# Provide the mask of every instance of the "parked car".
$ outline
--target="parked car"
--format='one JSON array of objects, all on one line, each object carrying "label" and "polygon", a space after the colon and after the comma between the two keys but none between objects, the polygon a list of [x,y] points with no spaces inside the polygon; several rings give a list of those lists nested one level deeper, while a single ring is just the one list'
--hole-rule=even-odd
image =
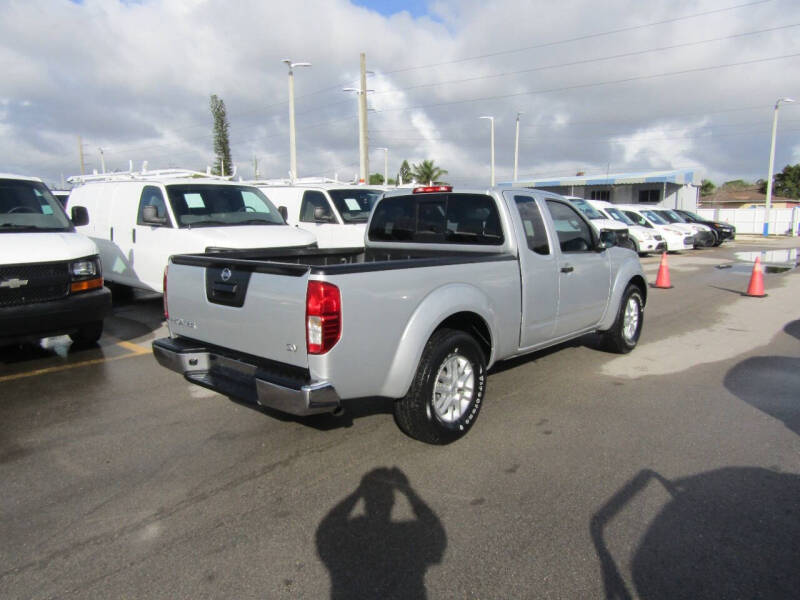
[{"label": "parked car", "polygon": [[371,211],[365,249],[241,251],[172,256],[168,272],[166,294],[170,335],[152,343],[157,362],[202,386],[295,415],[337,411],[348,398],[393,397],[396,422],[409,436],[430,443],[448,443],[464,435],[473,426],[484,399],[487,369],[495,363],[599,330],[608,348],[625,354],[637,346],[648,288],[637,254],[614,246],[616,236],[609,230],[596,231],[585,216],[561,196],[531,189],[454,190],[449,186],[428,186],[386,194]]},{"label": "parked car", "polygon": [[314,234],[319,248],[363,247],[365,228],[371,210],[377,200],[383,193],[382,189],[370,187],[327,183],[329,184],[257,185],[261,190],[281,211],[288,224],[296,226]]},{"label": "parked car", "polygon": [[69,207],[87,207],[93,216],[92,222],[78,229],[96,242],[105,267],[106,279],[113,283],[158,292],[163,290],[164,271],[170,255],[191,252],[217,251],[233,248],[308,247],[316,243],[312,233],[287,225],[277,209],[258,188],[213,178],[189,178],[182,171],[165,174],[153,173],[88,178],[70,193]]},{"label": "parked car", "polygon": [[621,223],[627,225],[629,236],[634,244],[634,248],[640,256],[645,256],[651,252],[659,252],[666,251],[667,247],[661,234],[653,231],[653,229],[641,226],[635,223],[619,209],[609,202],[594,200],[588,200],[587,202],[607,218]]},{"label": "parked car", "polygon": [[618,208],[636,224],[645,227],[651,228],[663,237],[668,252],[693,249],[694,247],[694,236],[688,234],[680,228],[671,225],[662,217],[653,211],[651,206],[643,205],[624,205],[614,205]]},{"label": "parked car", "polygon": [[735,227],[727,223],[705,219],[699,215],[693,212],[680,209],[674,210],[685,219],[690,222],[705,225],[713,229],[716,234],[715,247],[728,240],[733,241],[735,238],[736,231]]},{"label": "parked car", "polygon": [[631,239],[628,225],[617,220],[611,219],[591,205],[588,201],[582,198],[573,196],[563,196],[567,199],[574,205],[589,219],[591,224],[598,230],[605,229],[614,231],[617,236],[617,246],[624,247],[632,250],[636,250],[636,243]]},{"label": "parked car", "polygon": [[716,235],[712,229],[704,225],[689,222],[681,216],[674,210],[662,208],[655,208],[654,211],[665,220],[674,226],[679,227],[687,233],[694,236],[694,248],[715,246],[716,239]]},{"label": "parked car", "polygon": [[6,345],[50,336],[68,334],[76,344],[93,344],[101,337],[104,318],[111,310],[111,294],[103,285],[102,267],[96,245],[88,238],[76,232],[75,225],[86,225],[89,217],[85,208],[73,208],[71,221],[59,201],[52,195],[41,179],[0,173],[0,344]]}]

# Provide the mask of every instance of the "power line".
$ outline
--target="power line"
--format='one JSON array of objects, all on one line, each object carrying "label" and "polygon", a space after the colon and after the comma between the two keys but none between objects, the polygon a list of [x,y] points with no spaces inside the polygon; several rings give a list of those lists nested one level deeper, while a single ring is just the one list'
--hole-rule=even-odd
[{"label": "power line", "polygon": [[377,94],[384,94],[430,87],[434,87],[509,76],[560,68],[635,56],[656,52],[688,47],[776,31],[800,26],[800,22],[771,28],[696,41],[612,55],[569,62],[561,63],[474,77],[434,82],[398,88],[391,90],[380,90],[373,93]]},{"label": "power line", "polygon": [[564,91],[624,83],[692,73],[702,72],[779,60],[800,56],[800,53],[790,54],[712,66],[695,68],[649,75],[630,77],[621,79],[598,82],[538,90],[466,99],[425,104],[403,108],[377,109],[377,113],[392,112],[403,112],[425,108],[430,108],[490,100],[496,100],[514,97],[527,96]]},{"label": "power line", "polygon": [[666,24],[673,23],[709,15],[767,3],[774,0],[757,0],[751,2],[672,18],[633,26],[589,34],[566,39],[485,54],[447,61],[397,69],[383,72],[385,74],[391,74],[452,64],[487,58],[559,45],[641,29]]}]

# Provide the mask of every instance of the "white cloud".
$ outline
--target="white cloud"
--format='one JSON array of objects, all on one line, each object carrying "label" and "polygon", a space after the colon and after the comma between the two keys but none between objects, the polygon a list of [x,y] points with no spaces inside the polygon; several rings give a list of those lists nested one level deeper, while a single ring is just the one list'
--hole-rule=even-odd
[{"label": "white cloud", "polygon": [[[153,0],[137,3],[89,0],[79,4],[41,0],[6,1],[0,29],[0,58],[5,70],[0,126],[5,143],[0,150],[1,169],[41,175],[52,181],[78,171],[77,136],[82,135],[90,160],[97,162],[97,147],[104,147],[109,168],[127,168],[128,159],[148,159],[151,167],[181,165],[202,169],[212,158],[208,97],[214,92],[225,100],[231,123],[232,151],[242,173],[250,175],[255,154],[263,176],[283,177],[288,169],[287,98],[285,56],[314,63],[296,74],[298,155],[300,174],[333,174],[348,177],[358,169],[355,99],[339,90],[357,81],[359,53],[365,51],[375,92],[369,103],[381,112],[369,113],[370,145],[390,147],[390,172],[395,173],[404,157],[412,162],[428,158],[449,171],[452,182],[478,183],[488,180],[488,125],[476,119],[484,113],[496,116],[497,180],[511,179],[515,114],[521,110],[520,173],[567,176],[578,169],[604,171],[610,162],[615,171],[692,165],[721,178],[761,178],[768,149],[771,108],[776,97],[800,93],[800,73],[792,68],[797,58],[657,77],[653,75],[800,53],[800,27],[639,54],[634,52],[800,23],[800,7],[795,0],[780,0],[600,37],[593,34],[730,6],[720,0],[639,5],[619,0],[604,4],[583,0],[555,4],[547,2],[437,0],[428,6],[432,18],[399,13],[389,18],[342,0],[292,2]],[[799,159],[797,106],[783,106],[776,165]],[[382,171],[382,154],[371,153],[372,171]],[[592,60],[622,54],[630,56],[606,60]],[[625,78],[627,82],[593,85]],[[549,43],[584,37],[568,43]]]}]

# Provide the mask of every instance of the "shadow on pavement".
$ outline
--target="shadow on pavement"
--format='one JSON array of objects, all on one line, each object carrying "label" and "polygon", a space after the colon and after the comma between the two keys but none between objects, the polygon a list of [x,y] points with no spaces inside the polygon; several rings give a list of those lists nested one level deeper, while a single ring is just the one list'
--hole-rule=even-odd
[{"label": "shadow on pavement", "polygon": [[[616,493],[592,518],[590,527],[592,539],[600,562],[606,598],[620,600],[636,597],[655,600],[750,598],[795,599],[800,589],[800,493],[800,476],[753,467],[725,468],[671,481],[650,470],[641,471]],[[651,482],[658,482],[671,496],[640,539],[630,564],[630,585],[626,581],[606,542],[606,530],[614,520]]]},{"label": "shadow on pavement", "polygon": [[[447,543],[446,533],[438,517],[415,492],[403,472],[396,467],[375,469],[364,475],[358,487],[328,512],[319,525],[316,534],[317,553],[331,575],[331,599],[390,598],[419,600],[427,597],[424,578],[428,567],[441,562]],[[392,521],[392,511],[398,494],[404,495],[410,504],[414,516],[413,520]],[[364,514],[352,515],[362,499]]]},{"label": "shadow on pavement", "polygon": [[373,397],[367,398],[344,400],[342,404],[343,411],[336,414],[328,413],[306,416],[297,416],[259,405],[253,402],[229,396],[229,400],[280,421],[287,422],[293,422],[322,431],[329,431],[337,429],[352,427],[356,419],[382,414],[393,414],[393,400],[388,398]]},{"label": "shadow on pavement", "polygon": [[738,363],[727,372],[723,382],[726,389],[748,404],[783,422],[785,426],[800,436],[800,358],[777,356],[760,356],[746,359]]},{"label": "shadow on pavement", "polygon": [[796,338],[796,339],[800,339],[800,320],[796,320],[787,324],[784,329],[784,332]]}]

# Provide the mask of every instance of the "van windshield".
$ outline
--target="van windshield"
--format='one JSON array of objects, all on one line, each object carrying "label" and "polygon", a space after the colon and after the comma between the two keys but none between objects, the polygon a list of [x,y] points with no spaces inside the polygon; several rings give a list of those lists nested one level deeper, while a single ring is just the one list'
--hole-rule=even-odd
[{"label": "van windshield", "polygon": [[166,185],[171,206],[180,228],[219,226],[256,225],[284,225],[285,222],[274,205],[257,188],[249,186],[196,184]]},{"label": "van windshield", "polygon": [[350,223],[367,222],[370,213],[375,204],[383,193],[381,190],[369,189],[343,189],[335,190],[331,189],[328,192],[342,218],[345,223]]},{"label": "van windshield", "polygon": [[641,210],[641,214],[643,215],[652,222],[658,225],[664,225],[668,224],[667,221],[654,211],[652,210]]},{"label": "van windshield", "polygon": [[592,220],[599,220],[604,219],[604,216],[587,202],[583,199],[577,198],[568,198],[586,217]]},{"label": "van windshield", "polygon": [[614,219],[621,222],[625,223],[627,225],[635,225],[634,221],[633,221],[626,215],[620,210],[615,208],[608,207],[604,208],[605,212]]},{"label": "van windshield", "polygon": [[74,227],[68,218],[59,202],[53,196],[47,187],[42,182],[13,179],[0,179],[0,233],[9,233],[37,231],[73,231]]},{"label": "van windshield", "polygon": [[659,210],[658,213],[661,216],[667,221],[674,224],[676,223],[679,224],[686,223],[679,215],[674,212],[670,210]]}]

